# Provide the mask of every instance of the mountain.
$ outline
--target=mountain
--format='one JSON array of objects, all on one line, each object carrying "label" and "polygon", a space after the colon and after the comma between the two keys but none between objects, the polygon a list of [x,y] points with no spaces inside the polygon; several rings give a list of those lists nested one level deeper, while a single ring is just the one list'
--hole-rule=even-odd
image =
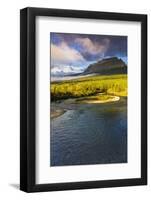
[{"label": "mountain", "polygon": [[84,70],[83,75],[94,73],[103,74],[103,75],[112,74],[123,74],[127,73],[127,66],[123,60],[119,58],[115,57],[110,57],[112,58],[106,58],[99,61],[95,63],[89,65],[85,71]]},{"label": "mountain", "polygon": [[53,66],[51,69],[51,75],[54,76],[65,76],[77,74],[81,73],[84,71],[80,68],[75,66]]}]

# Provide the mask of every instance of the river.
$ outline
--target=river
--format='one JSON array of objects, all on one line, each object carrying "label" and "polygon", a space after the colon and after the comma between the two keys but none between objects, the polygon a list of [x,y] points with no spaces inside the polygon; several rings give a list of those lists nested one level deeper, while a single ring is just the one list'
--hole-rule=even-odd
[{"label": "river", "polygon": [[52,103],[52,109],[61,109],[66,111],[61,115],[55,118],[51,119],[50,147],[50,166],[80,165],[96,164],[127,163],[127,98],[122,97],[120,101],[101,104],[76,104],[69,100],[64,101],[60,103]]}]

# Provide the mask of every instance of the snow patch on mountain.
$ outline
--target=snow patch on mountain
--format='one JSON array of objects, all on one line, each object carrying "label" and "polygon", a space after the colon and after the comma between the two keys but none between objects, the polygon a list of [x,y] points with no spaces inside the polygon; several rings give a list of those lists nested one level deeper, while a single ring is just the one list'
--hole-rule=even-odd
[{"label": "snow patch on mountain", "polygon": [[74,74],[81,73],[85,70],[81,68],[76,66],[70,66],[66,65],[68,66],[55,66],[51,67],[51,75],[54,76],[59,76],[70,75]]}]

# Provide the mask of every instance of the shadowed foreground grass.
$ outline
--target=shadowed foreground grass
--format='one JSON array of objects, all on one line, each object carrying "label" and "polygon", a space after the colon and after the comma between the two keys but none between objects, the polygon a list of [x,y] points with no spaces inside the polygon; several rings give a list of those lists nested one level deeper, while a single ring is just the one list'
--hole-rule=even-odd
[{"label": "shadowed foreground grass", "polygon": [[[90,77],[81,78],[72,80],[57,82],[55,82],[51,83],[51,100],[54,101],[71,98],[75,98],[93,96],[94,94],[94,96],[100,93],[104,93],[104,95],[124,96],[127,96],[127,75],[122,75],[109,75],[105,76],[97,75]],[[108,98],[108,96],[104,96],[105,97],[104,98]],[[100,98],[103,98],[103,96],[102,97]]]}]

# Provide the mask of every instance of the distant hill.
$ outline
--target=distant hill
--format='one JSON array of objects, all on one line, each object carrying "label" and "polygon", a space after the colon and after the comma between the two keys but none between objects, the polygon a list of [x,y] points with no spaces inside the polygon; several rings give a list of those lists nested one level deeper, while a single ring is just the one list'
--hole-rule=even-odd
[{"label": "distant hill", "polygon": [[113,74],[123,74],[127,73],[127,66],[123,60],[119,58],[115,57],[110,57],[112,58],[106,58],[99,61],[88,66],[86,70],[82,73],[84,75],[94,73],[96,73],[104,75]]}]

